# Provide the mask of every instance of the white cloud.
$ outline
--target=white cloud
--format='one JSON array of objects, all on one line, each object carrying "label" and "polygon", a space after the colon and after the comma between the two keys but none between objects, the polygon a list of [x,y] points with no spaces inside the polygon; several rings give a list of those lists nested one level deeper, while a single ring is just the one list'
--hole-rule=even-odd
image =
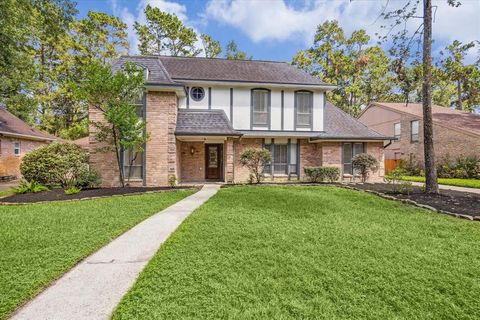
[{"label": "white cloud", "polygon": [[[146,19],[144,12],[146,6],[148,5],[159,8],[161,10],[175,15],[185,24],[191,26],[187,16],[187,10],[185,6],[176,2],[164,0],[144,0],[140,1],[135,10],[135,12],[130,12],[127,7],[120,8],[118,5],[117,0],[111,0],[112,12],[127,24],[128,39],[130,44],[130,53],[134,54],[138,54],[138,39],[135,30],[133,26],[135,21],[145,25]],[[193,29],[197,32],[197,30]]]},{"label": "white cloud", "polygon": [[[321,0],[307,0],[302,8],[296,8],[287,4],[282,0],[210,0],[206,7],[204,15],[207,19],[238,28],[254,42],[259,44],[263,41],[275,41],[282,42],[299,39],[307,45],[312,44],[316,26],[327,20],[337,20],[347,33],[363,28],[373,37],[376,32],[381,32],[380,26],[388,23],[379,16],[384,6],[388,3],[387,11],[404,5],[405,1],[374,1],[358,0],[354,1],[346,0],[329,1]],[[459,8],[448,7],[446,0],[434,1],[434,5],[438,6],[433,31],[434,39],[441,43],[448,43],[455,39],[465,42],[479,40],[480,30],[480,2],[476,0],[464,0]],[[412,31],[420,21],[413,19],[408,27]],[[420,15],[422,9],[420,4]]]}]

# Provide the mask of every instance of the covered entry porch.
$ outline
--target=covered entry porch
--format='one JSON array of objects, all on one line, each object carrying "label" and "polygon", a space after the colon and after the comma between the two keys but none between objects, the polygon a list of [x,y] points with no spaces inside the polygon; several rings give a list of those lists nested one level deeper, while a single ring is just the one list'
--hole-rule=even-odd
[{"label": "covered entry porch", "polygon": [[234,139],[237,139],[243,135],[233,129],[225,113],[221,110],[199,110],[179,109],[177,120],[177,127],[175,132],[176,140],[177,160],[177,178],[179,183],[201,182],[223,182],[228,183],[233,181],[234,160],[233,147]]}]

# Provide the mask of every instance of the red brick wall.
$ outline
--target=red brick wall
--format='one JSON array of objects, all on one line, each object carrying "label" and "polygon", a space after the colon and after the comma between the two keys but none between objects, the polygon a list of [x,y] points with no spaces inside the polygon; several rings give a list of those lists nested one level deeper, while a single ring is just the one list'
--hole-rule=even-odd
[{"label": "red brick wall", "polygon": [[[203,142],[183,142],[183,141],[179,143],[180,147],[178,151],[180,156],[180,182],[190,182],[201,181],[205,180],[205,146]],[[192,156],[191,149],[193,147],[195,151]]]},{"label": "red brick wall", "polygon": [[320,143],[310,143],[305,139],[300,139],[300,164],[299,169],[300,179],[304,180],[305,176],[304,171],[304,167],[313,166],[322,166],[322,147]]},{"label": "red brick wall", "polygon": [[[20,178],[20,167],[21,161],[25,154],[42,146],[47,142],[30,140],[1,136],[0,139],[0,176],[5,176],[14,175]],[[20,155],[18,156],[14,154],[14,142],[20,142]]]},{"label": "red brick wall", "polygon": [[[159,186],[168,185],[168,179],[169,175],[177,175],[177,163],[176,140],[174,133],[176,125],[177,107],[177,98],[174,92],[149,92],[147,95],[146,112],[147,132],[150,136],[149,140],[146,144],[146,186]],[[119,174],[117,162],[114,152],[101,152],[97,149],[105,145],[95,140],[96,129],[93,125],[89,125],[90,141],[89,148],[91,165],[101,172],[102,176],[102,186],[107,187],[116,186],[120,186]],[[91,106],[89,109],[89,120],[99,122],[105,121],[102,114],[97,108]],[[138,185],[142,185],[139,182],[131,184]]]},{"label": "red brick wall", "polygon": [[146,110],[147,132],[150,136],[150,140],[146,143],[146,182],[147,186],[160,186],[168,184],[168,178],[171,174],[177,176],[177,162],[176,139],[174,134],[176,126],[177,108],[177,98],[174,92],[149,92],[147,95],[147,106]]},{"label": "red brick wall", "polygon": [[240,156],[244,149],[249,148],[262,148],[262,138],[243,138],[242,139],[238,139],[234,141],[233,145],[234,153],[234,182],[239,183],[248,182],[250,173],[248,169],[240,164]]},{"label": "red brick wall", "polygon": [[110,151],[106,152],[100,149],[105,147],[108,144],[104,142],[98,142],[95,137],[98,130],[91,122],[105,122],[102,112],[97,108],[93,106],[89,106],[89,143],[90,165],[100,172],[102,179],[102,186],[105,187],[119,186],[120,182],[118,166],[117,160],[114,152]]},{"label": "red brick wall", "polygon": [[234,170],[235,172],[234,163],[234,139],[232,138],[228,138],[224,146],[224,151],[225,175],[225,181],[228,183],[233,183],[234,181]]}]

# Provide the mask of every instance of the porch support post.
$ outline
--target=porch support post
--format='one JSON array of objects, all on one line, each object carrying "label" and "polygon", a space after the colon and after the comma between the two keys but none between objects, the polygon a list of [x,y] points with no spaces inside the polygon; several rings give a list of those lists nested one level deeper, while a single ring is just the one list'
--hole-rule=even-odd
[{"label": "porch support post", "polygon": [[292,139],[288,138],[287,149],[287,170],[288,180],[290,180],[291,176],[290,178],[291,172],[290,172],[291,154],[291,140]]},{"label": "porch support post", "polygon": [[274,163],[275,143],[274,138],[272,138],[271,141],[271,153],[272,159],[270,168],[271,174],[271,179],[274,180]]},{"label": "porch support post", "polygon": [[297,155],[297,161],[296,165],[297,169],[297,179],[300,180],[301,173],[300,170],[300,163],[301,143],[301,139],[297,139],[297,152],[296,157]]},{"label": "porch support post", "polygon": [[226,157],[225,172],[226,170],[225,178],[225,182],[230,184],[235,182],[234,181],[234,148],[233,144],[234,144],[233,140],[234,139],[229,137],[225,142],[226,146]]}]

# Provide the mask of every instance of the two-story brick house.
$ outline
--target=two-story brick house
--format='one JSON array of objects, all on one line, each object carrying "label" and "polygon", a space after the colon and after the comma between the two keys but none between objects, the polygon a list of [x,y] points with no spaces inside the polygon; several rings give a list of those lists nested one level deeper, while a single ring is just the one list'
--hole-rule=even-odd
[{"label": "two-story brick house", "polygon": [[[146,80],[144,97],[138,102],[139,112],[147,123],[147,131],[150,137],[142,154],[132,155],[127,149],[123,153],[124,164],[133,163],[133,169],[129,169],[131,184],[151,186],[166,185],[169,177],[173,175],[181,182],[218,181],[229,183],[247,181],[249,176],[248,170],[239,164],[240,155],[246,147],[268,148],[272,154],[272,163],[266,170],[267,179],[304,179],[303,167],[308,166],[335,166],[341,169],[342,176],[350,176],[352,172],[351,160],[353,155],[363,152],[372,153],[383,165],[383,141],[390,139],[370,129],[326,101],[326,92],[334,87],[288,64],[276,62],[157,56],[123,56],[114,64],[113,69],[118,70],[125,62],[133,62],[144,68]],[[118,172],[114,155],[99,152],[95,136],[95,128],[91,125],[89,141],[92,165],[101,171],[105,185],[118,185]],[[102,115],[95,106],[90,106],[89,116],[91,121],[102,121]],[[378,179],[383,176],[383,167],[371,178]]]},{"label": "two-story brick house", "polygon": [[[423,108],[421,103],[395,103],[373,102],[362,111],[358,118],[361,122],[380,133],[391,136],[395,136],[396,140],[387,146],[385,150],[385,160],[411,160],[422,164],[424,160],[423,129]],[[448,157],[452,159],[463,156],[473,156],[480,157],[480,115],[470,113],[449,108],[433,105],[432,110],[435,155],[437,159]]]}]

